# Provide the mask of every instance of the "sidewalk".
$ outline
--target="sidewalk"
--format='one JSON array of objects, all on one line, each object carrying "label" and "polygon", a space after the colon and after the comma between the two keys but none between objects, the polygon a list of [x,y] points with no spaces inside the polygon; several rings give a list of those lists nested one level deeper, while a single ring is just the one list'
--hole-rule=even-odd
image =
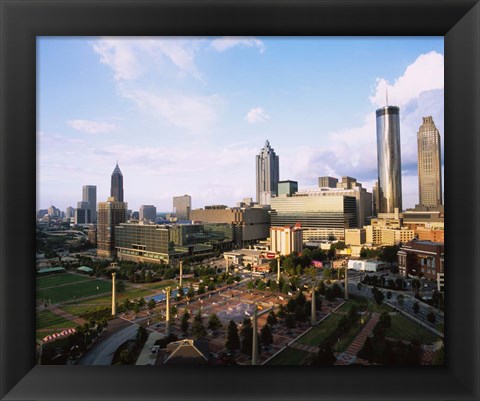
[{"label": "sidewalk", "polygon": [[363,346],[366,340],[371,334],[373,330],[379,319],[379,313],[373,313],[371,318],[356,337],[345,351],[337,356],[337,361],[334,365],[347,365],[351,364],[355,362],[360,362],[360,360],[357,360],[357,354]]},{"label": "sidewalk", "polygon": [[157,357],[157,353],[152,353],[152,348],[156,341],[164,337],[164,334],[154,331],[150,333],[150,334],[137,360],[136,365],[154,365]]}]

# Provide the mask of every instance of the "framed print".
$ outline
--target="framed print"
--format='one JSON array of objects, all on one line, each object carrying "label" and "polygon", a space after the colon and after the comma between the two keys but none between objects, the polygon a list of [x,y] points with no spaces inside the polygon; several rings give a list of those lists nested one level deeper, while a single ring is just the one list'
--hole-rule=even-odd
[{"label": "framed print", "polygon": [[[80,1],[1,1],[0,399],[385,399],[476,400],[480,398],[479,379],[480,6],[477,1],[258,1],[258,2],[221,1],[140,1],[132,3],[120,0]],[[444,363],[436,366],[418,366],[404,363],[383,363],[384,366],[358,366],[379,364],[372,350],[362,349],[365,358],[349,358],[340,339],[334,344],[336,358],[352,366],[322,366],[325,363],[291,366],[266,362],[274,360],[291,345],[297,354],[302,346],[302,361],[322,359],[306,343],[296,342],[310,323],[305,321],[300,331],[286,330],[280,337],[274,332],[275,343],[259,358],[255,338],[249,348],[253,347],[252,356],[225,353],[222,347],[203,353],[201,341],[188,344],[207,361],[210,357],[237,363],[205,367],[182,365],[160,368],[155,366],[90,366],[95,364],[75,357],[75,349],[92,342],[90,327],[79,336],[79,344],[69,344],[69,360],[76,362],[56,365],[37,364],[39,354],[34,351],[42,332],[41,350],[53,335],[66,336],[80,329],[74,323],[89,321],[100,334],[103,315],[80,315],[86,299],[106,306],[102,313],[120,316],[125,321],[139,319],[150,328],[151,318],[159,332],[171,333],[170,315],[178,313],[167,307],[158,312],[161,319],[153,321],[157,300],[170,302],[169,291],[160,281],[151,283],[158,272],[155,269],[127,274],[122,260],[149,263],[162,253],[147,250],[138,240],[129,240],[129,230],[149,229],[155,225],[137,223],[140,218],[158,223],[154,205],[144,205],[139,198],[124,196],[141,215],[130,214],[131,224],[125,221],[129,206],[123,202],[122,160],[111,166],[111,189],[97,200],[96,186],[83,185],[83,197],[69,217],[77,225],[112,219],[116,210],[122,221],[112,229],[118,241],[125,241],[117,248],[107,248],[111,232],[102,233],[98,222],[96,256],[111,257],[109,252],[119,252],[118,259],[94,272],[89,266],[74,266],[76,272],[59,281],[58,275],[43,279],[40,290],[38,274],[53,273],[52,266],[40,271],[34,250],[39,248],[37,226],[32,214],[42,207],[55,186],[70,187],[83,163],[91,173],[105,168],[104,161],[119,154],[129,157],[129,166],[144,162],[146,145],[139,144],[140,141],[148,142],[155,129],[147,124],[150,118],[170,135],[169,152],[162,152],[158,145],[146,159],[152,164],[159,155],[172,166],[163,173],[162,188],[155,193],[173,195],[173,215],[161,214],[160,219],[165,223],[192,219],[200,223],[191,226],[192,233],[169,234],[162,256],[174,269],[162,268],[161,280],[175,285],[180,270],[179,288],[193,293],[176,304],[187,310],[191,301],[197,308],[201,326],[202,309],[209,318],[213,310],[223,326],[252,315],[255,328],[259,310],[282,299],[311,282],[300,282],[296,286],[291,279],[275,296],[265,291],[265,285],[283,287],[280,271],[275,281],[274,266],[268,260],[277,257],[280,262],[281,249],[256,249],[272,272],[254,271],[252,263],[243,265],[252,278],[243,280],[233,247],[234,228],[202,225],[207,210],[192,210],[191,197],[169,192],[176,180],[168,181],[188,164],[196,162],[198,171],[207,171],[206,166],[221,150],[212,143],[205,147],[198,134],[215,137],[212,121],[226,108],[227,100],[218,95],[186,97],[184,94],[194,86],[199,93],[208,85],[204,73],[208,68],[239,102],[243,95],[242,89],[253,82],[246,82],[246,69],[253,65],[246,52],[236,57],[228,50],[235,46],[262,54],[276,46],[276,62],[262,57],[263,74],[258,74],[258,88],[249,106],[235,111],[244,125],[235,134],[248,141],[245,127],[261,127],[257,139],[276,127],[274,115],[261,99],[273,109],[281,103],[278,99],[298,87],[297,98],[277,108],[277,117],[282,107],[308,119],[312,102],[332,105],[331,118],[348,121],[350,115],[365,115],[364,110],[346,111],[355,105],[348,97],[356,97],[355,87],[365,85],[363,72],[377,63],[392,69],[390,76],[396,82],[374,81],[374,94],[369,100],[377,106],[376,117],[369,122],[377,129],[377,146],[385,132],[385,147],[395,146],[395,129],[379,129],[378,126],[394,125],[398,109],[388,102],[398,102],[404,88],[432,88],[429,98],[401,103],[407,108],[419,107],[421,102],[445,107],[445,118],[439,136],[443,136],[445,170],[442,190],[441,166],[438,161],[440,204],[443,192],[448,231],[438,259],[423,255],[417,269],[428,279],[433,267],[443,263],[447,252],[447,276],[444,278],[445,322],[442,324],[443,336],[433,323],[444,315],[425,316],[433,330],[421,331],[418,327],[415,342],[420,348],[425,342],[425,336],[436,333],[445,339]],[[261,189],[260,168],[257,167],[257,200],[253,203],[274,204],[289,199],[295,191],[308,198],[310,191],[299,191],[295,181],[278,181],[278,157],[273,149],[273,138],[262,139],[255,154],[245,153],[258,161],[263,155],[270,155],[269,169],[277,163],[276,189]],[[407,71],[419,67],[390,44],[400,42],[405,49],[415,47],[415,36],[434,49],[426,55],[418,51],[428,72],[421,79],[401,88],[401,79],[408,79]],[[213,265],[201,275],[192,266],[192,277],[185,276],[186,287],[182,287],[183,263],[214,250],[226,255],[227,265],[224,280],[216,281],[222,267]],[[278,228],[289,226],[312,241],[321,241],[315,235],[347,241],[335,230],[320,234],[306,230],[304,221],[283,220],[275,213],[269,213]],[[153,304],[131,314],[124,296],[107,296],[116,281]],[[303,81],[290,73],[279,76],[276,88],[279,91],[267,101],[261,85],[288,61],[296,66]],[[335,80],[347,82],[351,91],[339,90],[336,95],[325,87],[331,101],[320,100],[322,87],[313,85],[316,69],[329,79],[334,89]],[[380,170],[374,203],[382,213],[395,213],[395,195],[387,195]],[[379,38],[384,41],[376,53],[370,48],[363,56],[347,57],[354,50],[344,44],[357,38],[372,42]],[[295,163],[295,157],[286,157],[289,141],[324,141],[319,138],[296,135],[287,118],[281,124],[288,132],[279,158]],[[243,154],[236,149],[220,163],[209,163],[218,170],[218,186],[229,181],[227,164]],[[353,322],[355,339],[380,315],[381,309],[372,314],[367,300],[361,323]],[[192,61],[196,50],[202,46],[215,56],[229,57],[229,63],[220,68],[208,59]],[[316,175],[338,175],[343,173],[331,168],[328,151],[318,156]],[[438,141],[438,134],[431,134],[434,117],[424,115],[420,132],[428,132],[429,137],[418,142]],[[139,126],[147,132],[128,137],[120,128],[124,120],[134,117],[137,125],[128,127],[131,130]],[[400,333],[390,345],[395,347],[393,354],[408,354],[413,340],[402,343]],[[143,82],[145,86],[135,85],[161,65],[167,80]],[[409,245],[395,250],[400,269],[408,270]],[[190,41],[188,48],[172,45],[173,40],[159,47],[152,38],[175,37],[177,41]],[[86,118],[81,115],[88,108],[95,110],[95,99],[103,99],[96,116],[108,115],[108,119]],[[49,193],[41,185],[45,182],[45,159],[49,166],[50,177],[57,175],[64,178],[52,182]],[[436,195],[419,184],[420,203],[425,207]],[[106,365],[113,364],[110,359],[128,361],[128,346],[123,354],[116,348],[109,355]],[[316,47],[317,54],[301,42],[310,44],[335,38],[330,52],[327,47]],[[214,198],[204,197],[197,208],[212,204],[209,210],[223,210]],[[363,130],[342,133],[353,148]],[[315,327],[318,316],[308,291],[305,292],[311,309],[311,325]],[[146,93],[157,85],[175,101]],[[347,190],[358,184],[355,178],[345,176],[347,187],[336,186],[336,190]],[[417,157],[416,131],[414,141],[415,150],[406,150],[407,163]],[[435,163],[429,152],[418,175]],[[282,325],[290,315],[299,321],[309,320],[287,309]],[[393,160],[374,160],[374,169],[396,162]],[[343,56],[332,70],[322,68],[337,56]],[[237,272],[228,282],[229,256]],[[312,275],[318,276],[317,262],[323,270],[323,261],[312,261]],[[54,313],[49,305],[63,302],[67,307]],[[224,185],[227,191],[240,198],[234,190],[243,184]],[[307,265],[289,266],[300,277]],[[328,318],[342,303],[329,302]],[[172,329],[176,337],[173,343],[182,338],[179,323]],[[99,273],[94,288],[85,274]],[[172,236],[194,238],[191,247]],[[63,142],[56,130],[68,132],[71,140]],[[228,335],[222,332],[214,339],[223,344]],[[334,185],[326,181],[318,184],[325,191]],[[166,348],[166,362],[177,350]],[[358,292],[367,279],[358,275]],[[134,187],[137,193],[143,184],[140,177]],[[55,115],[65,123],[61,128],[54,121]],[[69,291],[48,291],[58,285]],[[78,70],[78,76],[68,73],[70,66]],[[88,75],[91,88],[79,77]],[[190,145],[203,155],[196,159]],[[155,175],[160,167],[158,164],[147,174]],[[336,316],[340,320],[347,311],[340,309]],[[201,188],[202,174],[193,180]],[[176,144],[183,149],[169,156]],[[179,132],[189,131],[184,143]],[[115,58],[120,47],[124,52],[121,59]],[[271,238],[285,234],[268,231]],[[98,137],[112,135],[103,144]],[[212,291],[203,299],[200,290]],[[43,327],[36,326],[41,312]],[[126,45],[122,38],[136,37]],[[75,183],[90,184],[87,177]],[[267,329],[260,340],[268,342]],[[108,95],[112,87],[119,97]],[[279,188],[290,193],[282,198]],[[87,64],[93,54],[97,63]],[[193,176],[196,169],[183,169]],[[50,318],[62,323],[51,326]],[[350,227],[361,227],[364,219]],[[414,238],[402,237],[401,244]],[[110,182],[110,170],[103,173]],[[184,334],[189,333],[188,317]],[[371,160],[361,159],[360,163],[369,164]],[[347,258],[343,268],[348,275]],[[68,175],[57,170],[68,168]],[[88,42],[89,54],[82,46]],[[61,211],[47,211],[48,216]],[[148,287],[159,289],[141,292]],[[229,128],[226,118],[223,129]]]}]

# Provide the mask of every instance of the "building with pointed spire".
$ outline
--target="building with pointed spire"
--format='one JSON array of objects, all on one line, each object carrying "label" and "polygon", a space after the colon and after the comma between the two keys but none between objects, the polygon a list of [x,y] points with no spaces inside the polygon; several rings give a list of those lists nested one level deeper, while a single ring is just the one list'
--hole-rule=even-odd
[{"label": "building with pointed spire", "polygon": [[278,192],[279,172],[279,158],[276,154],[273,148],[271,148],[269,141],[266,140],[265,145],[261,150],[259,155],[256,156],[256,199],[258,203],[263,205],[270,204],[270,198],[273,196],[277,196]]},{"label": "building with pointed spire", "polygon": [[442,205],[442,191],[441,168],[441,153],[440,134],[434,123],[432,116],[423,117],[423,122],[417,134],[418,154],[419,201],[419,205],[431,207],[436,207]]},{"label": "building with pointed spire", "polygon": [[118,160],[115,168],[111,176],[111,187],[110,196],[114,198],[116,202],[123,202],[124,200],[123,177],[123,175],[118,165]]}]

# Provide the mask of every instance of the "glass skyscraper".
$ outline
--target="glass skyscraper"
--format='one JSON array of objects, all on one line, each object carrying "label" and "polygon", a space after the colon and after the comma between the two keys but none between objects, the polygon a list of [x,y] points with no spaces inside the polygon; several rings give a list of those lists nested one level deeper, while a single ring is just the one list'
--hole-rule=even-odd
[{"label": "glass skyscraper", "polygon": [[111,192],[110,196],[116,199],[114,200],[118,202],[123,202],[124,200],[123,179],[123,175],[119,167],[117,162],[116,166],[111,176]]},{"label": "glass skyscraper", "polygon": [[399,107],[393,106],[387,106],[376,110],[377,157],[378,171],[378,202],[377,209],[378,213],[394,213],[396,207],[401,213],[402,209],[402,197],[401,164],[400,131]]},{"label": "glass skyscraper", "polygon": [[276,196],[278,193],[279,171],[279,158],[271,147],[268,140],[267,140],[264,147],[261,149],[260,154],[256,156],[256,201],[260,204],[270,204],[269,200],[271,196]]},{"label": "glass skyscraper", "polygon": [[89,204],[88,207],[90,210],[91,221],[89,222],[96,223],[97,221],[97,205],[96,198],[97,190],[96,186],[92,185],[85,185],[82,189],[82,202],[86,202]]}]

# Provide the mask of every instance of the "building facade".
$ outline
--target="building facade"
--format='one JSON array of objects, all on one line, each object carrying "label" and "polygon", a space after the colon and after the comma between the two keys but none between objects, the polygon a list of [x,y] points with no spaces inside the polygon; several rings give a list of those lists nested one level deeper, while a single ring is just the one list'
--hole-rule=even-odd
[{"label": "building facade", "polygon": [[387,106],[376,110],[377,157],[378,173],[378,194],[379,204],[377,205],[378,213],[393,213],[396,207],[402,212],[402,188],[401,165],[400,126],[399,111],[399,107],[393,106]]},{"label": "building facade", "polygon": [[441,167],[441,152],[440,135],[431,116],[423,117],[423,124],[421,125],[417,134],[418,154],[418,167],[419,189],[419,205],[434,207],[442,205],[442,190]]},{"label": "building facade", "polygon": [[177,220],[190,220],[191,204],[191,196],[187,195],[182,195],[184,196],[177,196],[173,197],[173,212],[176,216]]},{"label": "building facade", "polygon": [[110,196],[114,198],[116,202],[123,202],[124,200],[123,176],[123,175],[119,167],[117,162],[116,166],[111,176],[111,187]]},{"label": "building facade", "polygon": [[279,171],[279,158],[271,147],[268,140],[267,140],[264,147],[261,149],[260,154],[256,156],[256,201],[260,204],[270,204],[268,202],[272,196],[276,196],[278,193]]},{"label": "building facade", "polygon": [[112,257],[116,255],[115,242],[115,227],[126,221],[127,203],[116,201],[115,197],[109,197],[107,202],[100,202],[98,205],[97,241],[97,255],[101,257]]},{"label": "building facade", "polygon": [[298,182],[296,181],[286,180],[284,181],[279,181],[278,184],[278,191],[277,195],[283,195],[288,194],[286,195],[291,195],[295,194],[298,190]]},{"label": "building facade", "polygon": [[97,221],[97,214],[96,210],[97,206],[97,187],[93,185],[85,185],[82,189],[82,202],[84,202],[88,203],[88,208],[90,209],[91,223],[96,223]]},{"label": "building facade", "polygon": [[318,187],[323,188],[336,188],[338,181],[338,179],[333,177],[327,176],[323,176],[325,177],[319,177],[318,180]]},{"label": "building facade", "polygon": [[366,232],[365,228],[359,228],[355,229],[345,229],[345,244],[348,245],[358,246],[366,243]]},{"label": "building facade", "polygon": [[272,199],[271,209],[271,226],[294,226],[298,221],[303,229],[303,237],[304,241],[324,240],[333,237],[340,240],[344,240],[345,229],[357,227],[357,218],[356,201],[355,197],[338,195],[334,196],[317,196],[313,193],[302,192],[290,197],[286,196],[280,196]]},{"label": "building facade", "polygon": [[431,280],[438,280],[438,275],[444,273],[444,244],[427,241],[412,240],[403,245],[398,252],[398,259],[399,273],[405,276],[411,276],[424,277]]},{"label": "building facade", "polygon": [[270,234],[271,252],[279,253],[284,256],[288,256],[293,252],[301,253],[303,248],[303,231],[301,225],[297,223],[295,226],[275,227],[271,227]]},{"label": "building facade", "polygon": [[156,218],[156,213],[157,211],[155,206],[153,205],[141,205],[139,211],[139,220],[145,220],[155,222]]}]

